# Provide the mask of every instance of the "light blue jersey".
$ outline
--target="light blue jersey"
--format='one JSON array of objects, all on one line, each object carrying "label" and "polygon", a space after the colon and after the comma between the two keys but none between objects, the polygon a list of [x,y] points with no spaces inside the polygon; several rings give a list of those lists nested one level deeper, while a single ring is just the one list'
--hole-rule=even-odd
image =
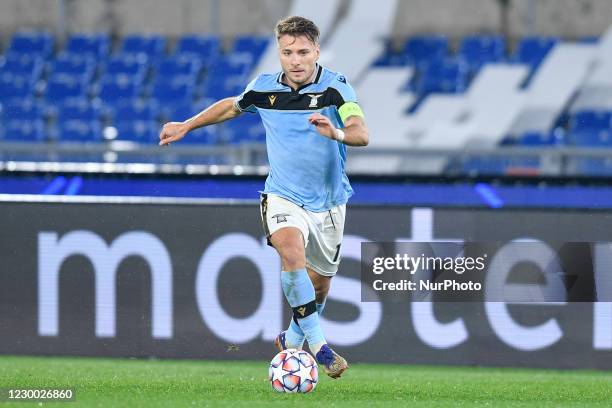
[{"label": "light blue jersey", "polygon": [[316,111],[329,118],[333,125],[339,128],[344,127],[343,120],[352,115],[362,116],[361,111],[358,107],[355,92],[342,75],[319,66],[314,82],[304,85],[296,90],[281,82],[282,72],[274,74],[263,74],[254,79],[240,96],[236,97],[236,106],[240,111],[260,114],[266,131],[267,154],[270,165],[270,172],[266,180],[264,192],[279,195],[313,212],[321,212],[346,203],[353,192],[345,172],[346,148],[344,144],[329,139],[319,134],[314,126],[308,122],[308,117]]}]

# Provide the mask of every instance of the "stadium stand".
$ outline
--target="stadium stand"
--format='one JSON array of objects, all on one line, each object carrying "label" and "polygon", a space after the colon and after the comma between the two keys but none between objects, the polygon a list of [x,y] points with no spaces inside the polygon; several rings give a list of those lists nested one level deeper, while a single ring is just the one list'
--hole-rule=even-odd
[{"label": "stadium stand", "polygon": [[42,58],[46,58],[50,57],[54,50],[54,46],[55,42],[52,33],[47,32],[23,31],[25,32],[18,32],[13,35],[6,53],[8,55],[22,55],[37,56]]},{"label": "stadium stand", "polygon": [[80,57],[90,57],[96,59],[98,58],[103,59],[108,57],[111,43],[110,38],[107,34],[86,34],[82,33],[80,34],[74,34],[69,37],[65,49],[65,53],[69,55],[74,55]]},{"label": "stadium stand", "polygon": [[[349,70],[357,75],[353,82],[368,118],[374,148],[460,149],[476,145],[480,147],[525,147],[535,149],[612,148],[612,84],[609,73],[612,62],[612,29],[601,37],[567,41],[554,37],[526,37],[513,44],[501,35],[485,34],[469,35],[452,45],[447,37],[437,34],[422,34],[400,41],[387,37],[390,33],[378,28],[376,33],[367,33],[364,49],[369,57],[354,63]],[[142,144],[153,144],[162,122],[190,117],[215,100],[240,93],[254,74],[271,62],[276,46],[269,36],[238,36],[224,48],[221,38],[211,35],[185,34],[173,41],[159,35],[132,34],[113,42],[107,34],[73,33],[62,43],[46,32],[16,32],[0,58],[0,136],[4,141],[102,143],[115,139]],[[475,172],[507,174],[518,171],[538,171],[540,162],[529,157],[509,158],[471,156],[461,160],[433,159],[426,163],[414,159],[412,165],[439,172],[461,169],[471,174]],[[185,142],[191,145],[216,146],[264,143],[265,133],[256,115],[245,115],[239,119],[197,132]],[[345,18],[322,60],[337,56],[344,27],[353,27],[363,16],[357,7]],[[586,157],[576,161],[572,168],[589,174],[607,172],[611,169],[606,160]],[[391,170],[411,165],[396,157],[383,163]],[[356,157],[351,166],[361,168],[367,165],[367,159]],[[392,6],[380,19],[391,19]]]},{"label": "stadium stand", "polygon": [[497,35],[472,35],[462,39],[458,55],[469,65],[471,73],[476,73],[484,64],[501,62],[504,59],[506,51],[506,42],[504,37]]},{"label": "stadium stand", "polygon": [[144,55],[150,58],[162,57],[165,54],[166,42],[165,38],[161,36],[152,34],[150,35],[133,34],[125,37],[122,42],[119,52],[120,55]]}]

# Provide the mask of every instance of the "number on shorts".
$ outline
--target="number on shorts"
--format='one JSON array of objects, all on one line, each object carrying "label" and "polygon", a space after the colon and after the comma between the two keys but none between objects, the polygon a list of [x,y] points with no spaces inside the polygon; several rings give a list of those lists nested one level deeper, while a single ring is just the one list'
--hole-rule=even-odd
[{"label": "number on shorts", "polygon": [[336,247],[336,252],[334,257],[333,262],[336,262],[338,260],[341,244],[338,244]]}]

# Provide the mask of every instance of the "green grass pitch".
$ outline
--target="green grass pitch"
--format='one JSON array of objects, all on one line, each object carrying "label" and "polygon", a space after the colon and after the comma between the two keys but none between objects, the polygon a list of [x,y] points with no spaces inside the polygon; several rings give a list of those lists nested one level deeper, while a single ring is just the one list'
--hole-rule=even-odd
[{"label": "green grass pitch", "polygon": [[612,372],[580,371],[561,371],[526,369],[503,369],[360,364],[354,364],[340,380],[334,380],[322,375],[315,391],[309,394],[278,394],[272,390],[267,380],[267,362],[146,360],[120,359],[25,357],[1,356],[0,361],[0,387],[31,388],[57,388],[70,387],[76,389],[76,402],[14,403],[0,405],[20,407],[33,406],[74,407],[186,407],[225,406],[263,407],[274,406],[305,406],[370,407],[375,406],[444,407],[612,407]]}]

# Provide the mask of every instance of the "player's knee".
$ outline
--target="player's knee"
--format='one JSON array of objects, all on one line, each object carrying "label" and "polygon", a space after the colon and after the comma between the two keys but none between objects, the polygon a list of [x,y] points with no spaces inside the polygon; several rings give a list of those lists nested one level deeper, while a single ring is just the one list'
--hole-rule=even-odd
[{"label": "player's knee", "polygon": [[316,303],[320,304],[324,303],[327,296],[327,290],[323,290],[319,288],[320,289],[315,288],[315,291]]},{"label": "player's knee", "polygon": [[304,251],[300,248],[289,247],[284,249],[281,256],[284,270],[289,271],[293,271],[304,268],[306,264],[305,259]]}]

